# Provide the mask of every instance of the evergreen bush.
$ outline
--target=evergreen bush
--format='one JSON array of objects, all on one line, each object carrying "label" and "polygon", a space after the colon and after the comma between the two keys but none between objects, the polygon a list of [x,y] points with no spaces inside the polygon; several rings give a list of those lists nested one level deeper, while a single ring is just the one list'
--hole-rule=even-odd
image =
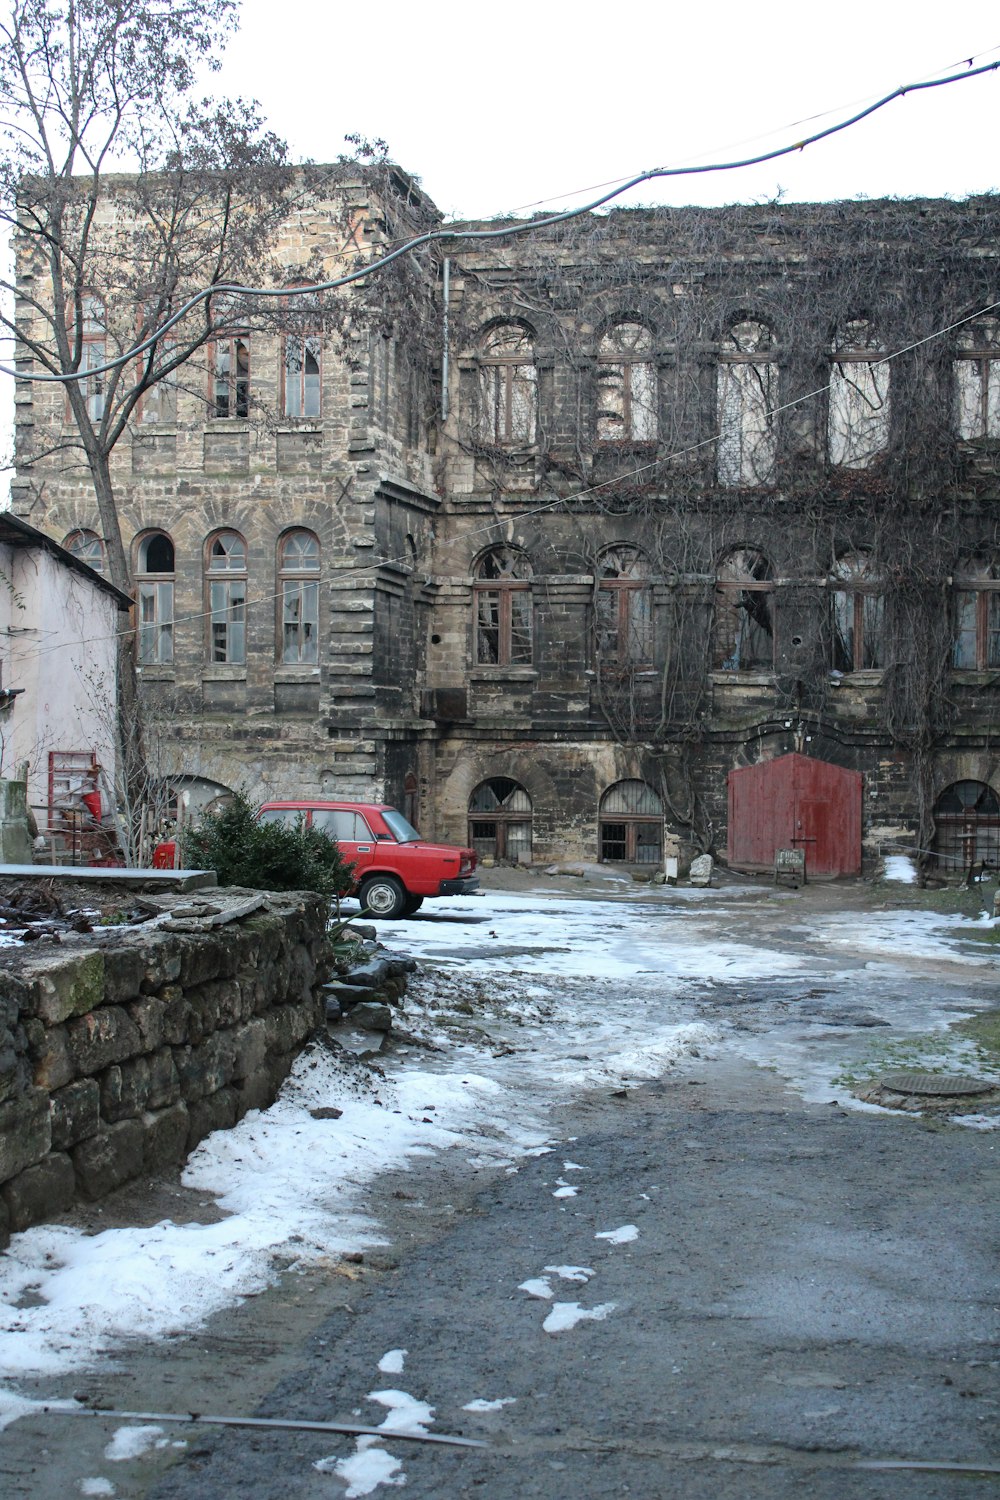
[{"label": "evergreen bush", "polygon": [[336,842],[324,834],[305,827],[302,819],[295,825],[257,820],[255,809],[243,792],[237,792],[229,803],[218,812],[205,815],[199,827],[186,829],[181,837],[184,867],[216,870],[219,885],[235,885],[264,890],[315,890],[329,897],[339,897],[351,891],[353,865],[344,859]]}]

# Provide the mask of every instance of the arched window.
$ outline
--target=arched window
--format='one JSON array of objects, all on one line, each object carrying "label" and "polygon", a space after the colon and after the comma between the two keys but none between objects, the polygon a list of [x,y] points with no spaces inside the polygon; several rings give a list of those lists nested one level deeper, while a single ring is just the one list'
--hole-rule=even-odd
[{"label": "arched window", "polygon": [[237,532],[227,530],[218,532],[209,538],[206,549],[206,570],[208,637],[208,660],[213,663],[242,664],[246,661],[247,554],[245,541]]},{"label": "arched window", "polygon": [[953,666],[960,670],[986,670],[1000,666],[1000,580],[997,576],[997,568],[984,557],[967,557],[959,562],[955,570],[955,620]]},{"label": "arched window", "polygon": [[142,665],[167,665],[173,662],[173,624],[175,559],[173,542],[165,532],[150,532],[140,538],[136,550],[136,584],[137,592],[139,660]]},{"label": "arched window", "polygon": [[79,529],[68,534],[64,540],[63,545],[73,556],[99,573],[105,572],[105,558],[103,541],[94,531],[86,529]]},{"label": "arched window", "polygon": [[844,673],[883,667],[884,607],[881,580],[872,568],[867,553],[847,553],[837,561],[831,573],[836,586],[832,598],[832,668]]},{"label": "arched window", "polygon": [[934,845],[938,865],[946,869],[967,869],[980,862],[993,867],[1000,865],[1000,802],[995,791],[987,784],[971,780],[955,782],[943,791],[935,803],[934,814],[936,831]]},{"label": "arched window", "polygon": [[643,865],[658,864],[662,856],[663,812],[661,799],[654,789],[641,780],[630,779],[617,782],[607,789],[601,799],[599,811],[599,858],[601,862],[620,862]]},{"label": "arched window", "polygon": [[520,325],[507,324],[492,328],[483,339],[480,350],[480,391],[479,436],[484,443],[502,446],[530,445],[535,442],[537,378],[532,341],[528,331]]},{"label": "arched window", "polygon": [[1000,439],[1000,322],[994,318],[985,318],[961,328],[957,338],[958,356],[954,363],[956,409],[956,425],[959,436],[966,440]]},{"label": "arched window", "polygon": [[280,540],[278,554],[280,617],[280,661],[287,665],[307,665],[318,663],[320,546],[318,539],[311,531],[296,529],[285,534]]},{"label": "arched window", "polygon": [[310,311],[317,317],[315,293],[302,293],[289,300],[289,305],[299,324],[295,331],[286,332],[283,343],[282,378],[282,409],[285,416],[291,418],[318,418],[321,414],[321,336],[310,324]]},{"label": "arched window", "polygon": [[529,561],[523,554],[512,548],[493,548],[481,557],[475,567],[473,590],[475,614],[475,664],[494,666],[530,665],[532,660],[532,628],[531,569]]},{"label": "arched window", "polygon": [[532,816],[532,802],[525,788],[513,780],[497,777],[483,782],[473,793],[469,803],[469,842],[481,859],[491,858],[498,863],[523,864],[531,862]]},{"label": "arched window", "polygon": [[599,669],[613,671],[650,665],[652,658],[652,596],[647,559],[638,549],[627,545],[619,545],[608,549],[598,559],[596,569],[595,626],[595,651]]},{"label": "arched window", "polygon": [[717,467],[719,485],[731,487],[768,485],[773,482],[777,445],[775,408],[778,404],[778,373],[771,330],[762,322],[747,320],[735,324],[721,343],[717,396],[719,436]]},{"label": "arched window", "polygon": [[713,667],[723,671],[772,670],[774,661],[773,587],[771,566],[764,554],[750,549],[739,549],[728,554],[719,567],[715,596],[715,613],[713,635]]},{"label": "arched window", "polygon": [[885,350],[868,319],[854,319],[838,328],[833,342],[828,421],[829,460],[832,465],[859,469],[867,466],[886,446],[889,438],[890,388],[889,364],[884,361]]},{"label": "arched window", "polygon": [[652,359],[652,336],[647,328],[637,322],[622,322],[611,328],[600,342],[596,376],[597,394],[596,431],[599,442],[655,443],[657,436],[657,387],[656,366]]}]

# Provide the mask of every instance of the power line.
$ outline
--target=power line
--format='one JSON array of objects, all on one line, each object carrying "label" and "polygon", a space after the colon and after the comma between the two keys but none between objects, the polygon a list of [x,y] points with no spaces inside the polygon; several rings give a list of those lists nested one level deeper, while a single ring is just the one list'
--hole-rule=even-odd
[{"label": "power line", "polygon": [[380,272],[401,257],[431,243],[490,241],[534,233],[598,210],[641,183],[667,178],[739,170],[791,155],[854,126],[896,100],[910,94],[961,82],[1000,69],[1000,60],[961,72],[900,86],[845,119],[794,142],[747,158],[719,163],[654,168],[636,174],[582,206],[522,223],[487,230],[435,229],[409,239],[378,260],[333,279],[296,288],[254,288],[235,283],[217,283],[194,294],[155,331],[122,354],[101,365],[65,373],[28,373],[0,363],[0,373],[35,383],[69,383],[91,379],[122,366],[147,351],[198,305],[213,296],[240,296],[269,299],[314,296],[322,292],[336,290]]}]

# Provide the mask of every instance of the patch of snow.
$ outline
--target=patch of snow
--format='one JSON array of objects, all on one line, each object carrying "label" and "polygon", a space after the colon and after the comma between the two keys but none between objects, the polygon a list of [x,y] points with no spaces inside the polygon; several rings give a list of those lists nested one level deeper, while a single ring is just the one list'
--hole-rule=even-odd
[{"label": "patch of snow", "polygon": [[569,1330],[582,1321],[602,1321],[615,1309],[616,1303],[601,1304],[591,1309],[584,1309],[577,1303],[564,1303],[556,1302],[542,1324],[545,1333],[554,1334]]},{"label": "patch of snow", "polygon": [[886,880],[906,884],[915,884],[917,877],[917,870],[912,858],[902,854],[885,856],[884,863],[884,875]]},{"label": "patch of snow", "polygon": [[104,1450],[104,1457],[110,1461],[119,1462],[134,1459],[142,1456],[159,1446],[159,1440],[163,1438],[163,1429],[155,1424],[133,1427],[120,1427]]},{"label": "patch of snow", "polygon": [[389,1351],[379,1360],[377,1368],[380,1372],[388,1374],[398,1374],[403,1371],[405,1358],[408,1352],[406,1349],[394,1349]]},{"label": "patch of snow", "polygon": [[635,1224],[627,1224],[611,1231],[599,1232],[595,1234],[595,1239],[604,1240],[614,1245],[629,1243],[639,1239],[639,1230]]},{"label": "patch of snow", "polygon": [[518,1290],[522,1290],[530,1296],[540,1299],[551,1299],[554,1295],[547,1277],[540,1277],[527,1280],[518,1286]]},{"label": "patch of snow", "polygon": [[547,1273],[555,1274],[562,1279],[575,1282],[586,1282],[596,1273],[592,1268],[569,1265],[549,1265],[544,1268]]},{"label": "patch of snow", "polygon": [[346,1458],[339,1458],[335,1455],[316,1461],[312,1467],[320,1473],[336,1473],[347,1485],[345,1500],[357,1500],[372,1493],[378,1486],[401,1487],[406,1483],[401,1461],[378,1445],[379,1440],[370,1435],[357,1438],[355,1453]]},{"label": "patch of snow", "polygon": [[588,1170],[583,1166],[571,1161],[563,1161],[563,1171],[581,1171]]},{"label": "patch of snow", "polygon": [[116,1494],[115,1486],[106,1478],[102,1477],[83,1478],[79,1482],[79,1488],[82,1495],[91,1497],[112,1496]]},{"label": "patch of snow", "polygon": [[578,1190],[576,1187],[568,1184],[561,1178],[557,1178],[557,1187],[553,1192],[552,1196],[556,1198],[569,1198],[577,1196]]},{"label": "patch of snow", "polygon": [[396,1389],[370,1391],[367,1398],[389,1409],[389,1414],[379,1426],[384,1431],[412,1435],[427,1435],[427,1424],[434,1421],[434,1408],[403,1391]]},{"label": "patch of snow", "polygon": [[498,1411],[508,1404],[514,1404],[517,1398],[502,1398],[494,1400],[488,1400],[479,1398],[465,1404],[462,1409],[471,1412],[482,1413]]},{"label": "patch of snow", "polygon": [[979,1131],[987,1131],[1000,1130],[1000,1116],[982,1114],[955,1115],[949,1117],[949,1123],[965,1126],[967,1128]]}]

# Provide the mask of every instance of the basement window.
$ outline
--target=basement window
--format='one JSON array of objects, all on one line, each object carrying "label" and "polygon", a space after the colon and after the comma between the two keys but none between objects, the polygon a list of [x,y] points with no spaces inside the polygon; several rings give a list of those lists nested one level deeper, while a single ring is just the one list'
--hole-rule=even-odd
[{"label": "basement window", "polygon": [[655,790],[642,780],[628,779],[616,783],[607,789],[601,799],[599,811],[599,861],[647,865],[659,864],[662,857],[663,813],[662,802]]}]

